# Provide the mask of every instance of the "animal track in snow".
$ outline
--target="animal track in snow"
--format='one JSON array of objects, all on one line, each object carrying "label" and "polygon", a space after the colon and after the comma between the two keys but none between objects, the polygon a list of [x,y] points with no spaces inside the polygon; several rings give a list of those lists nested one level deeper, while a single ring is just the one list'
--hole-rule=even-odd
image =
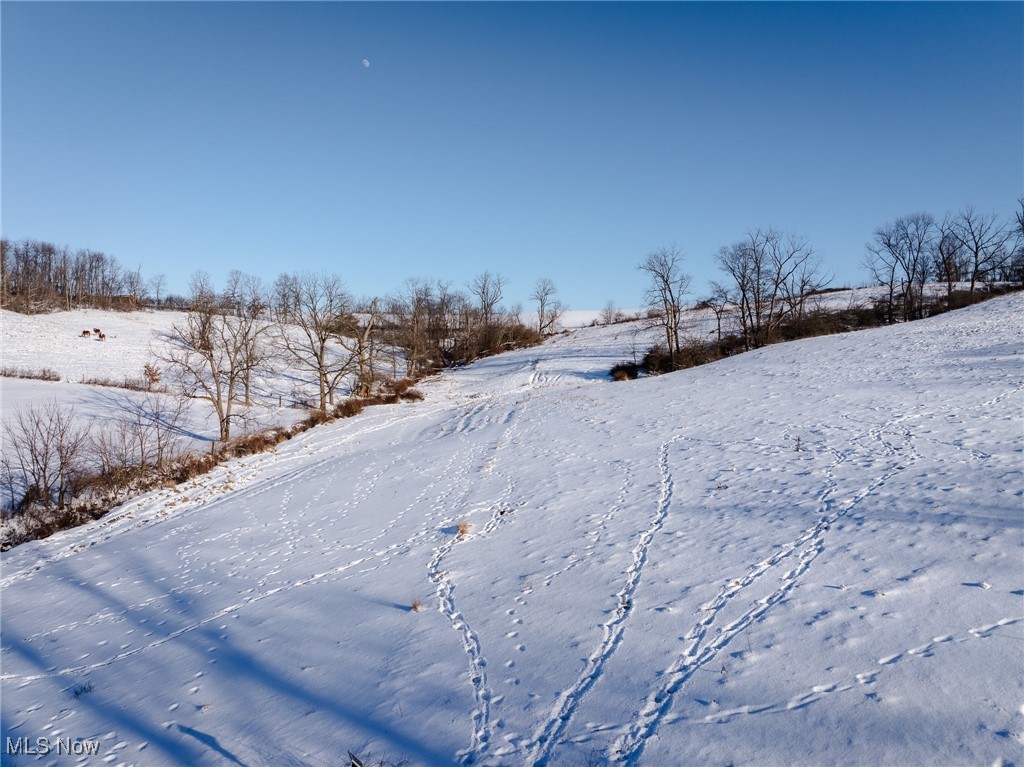
[{"label": "animal track in snow", "polygon": [[[602,640],[585,662],[582,670],[574,683],[560,694],[546,721],[539,728],[528,746],[529,754],[528,763],[539,767],[546,764],[554,748],[570,723],[582,699],[601,677],[604,667],[621,643],[627,622],[634,609],[634,596],[639,585],[644,567],[648,558],[648,549],[656,533],[662,528],[672,503],[674,484],[669,461],[669,449],[679,438],[675,437],[659,445],[658,462],[660,481],[660,495],[658,504],[646,528],[631,551],[631,561],[626,573],[626,581],[614,598],[615,607],[608,621],[602,624]],[[624,494],[624,490],[619,497],[620,504]]]},{"label": "animal track in snow", "polygon": [[[448,619],[454,629],[459,633],[469,664],[469,678],[473,690],[475,705],[471,717],[472,725],[471,740],[468,748],[458,755],[462,764],[470,764],[489,748],[491,736],[490,712],[492,697],[486,670],[487,663],[483,656],[480,639],[456,605],[456,586],[450,575],[443,567],[444,560],[456,546],[472,540],[472,536],[450,536],[444,543],[436,548],[428,566],[429,577],[435,585],[439,609]],[[487,536],[507,517],[495,507],[490,518],[478,535]]]},{"label": "animal track in snow", "polygon": [[[809,690],[795,695],[784,702],[749,704],[716,711],[703,717],[705,723],[722,723],[738,716],[768,713],[781,713],[805,708],[826,697],[863,687],[875,685],[888,668],[900,663],[911,662],[921,659],[932,658],[941,645],[950,648],[959,643],[971,641],[968,637],[957,638],[955,634],[946,634],[934,638],[929,642],[914,648],[888,654],[878,660],[879,668],[855,674],[852,679],[815,685]],[[995,628],[1019,622],[1020,618],[1005,618],[980,629],[971,629],[966,633],[975,638],[987,638]],[[878,693],[865,693],[871,700],[880,701]]]},{"label": "animal track in snow", "polygon": [[[905,441],[903,449],[891,441],[890,431],[912,416],[904,415],[876,427],[871,427],[863,434],[875,443],[869,455],[880,451],[889,458],[901,456],[865,487],[844,502],[838,502],[832,497],[839,489],[833,477],[835,469],[851,457],[850,453],[834,451],[835,461],[826,470],[825,484],[818,496],[818,522],[806,530],[796,539],[784,545],[772,556],[754,565],[743,576],[729,580],[715,598],[700,607],[703,615],[684,637],[687,645],[670,666],[658,675],[665,680],[647,700],[611,748],[608,758],[631,764],[638,764],[646,743],[669,713],[675,694],[696,671],[709,663],[736,637],[786,597],[824,549],[825,536],[830,527],[893,477],[907,468],[916,458],[911,433],[903,426],[897,432]],[[762,576],[795,555],[797,562],[780,576],[780,584],[770,594],[755,601],[737,618],[724,626],[715,626],[717,619],[727,604]]]}]

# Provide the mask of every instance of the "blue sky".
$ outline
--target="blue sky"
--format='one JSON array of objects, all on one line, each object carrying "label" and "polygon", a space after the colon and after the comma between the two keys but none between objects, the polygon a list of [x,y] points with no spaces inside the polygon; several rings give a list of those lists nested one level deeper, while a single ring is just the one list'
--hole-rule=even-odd
[{"label": "blue sky", "polygon": [[1009,217],[1024,188],[1024,3],[1002,3],[65,3],[2,2],[2,234],[101,250],[149,276],[165,272],[173,291],[184,291],[191,271],[206,268],[218,282],[234,267],[272,280],[284,270],[337,270],[356,295],[387,294],[409,277],[441,277],[461,285],[486,268],[509,277],[508,300],[525,302],[536,277],[551,277],[572,309],[639,306],[644,282],[635,265],[649,250],[674,244],[685,252],[697,295],[718,277],[712,255],[753,227],[770,225],[808,237],[840,284],[864,283],[861,258],[874,226],[919,209],[938,215],[967,204]]}]

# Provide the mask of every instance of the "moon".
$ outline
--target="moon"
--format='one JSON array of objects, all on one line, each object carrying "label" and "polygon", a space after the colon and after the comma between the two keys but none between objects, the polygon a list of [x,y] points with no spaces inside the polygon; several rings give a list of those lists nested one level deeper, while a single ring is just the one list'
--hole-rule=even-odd
[{"label": "moon", "polygon": [[364,58],[361,63],[364,68],[369,68],[370,64],[369,60]]}]

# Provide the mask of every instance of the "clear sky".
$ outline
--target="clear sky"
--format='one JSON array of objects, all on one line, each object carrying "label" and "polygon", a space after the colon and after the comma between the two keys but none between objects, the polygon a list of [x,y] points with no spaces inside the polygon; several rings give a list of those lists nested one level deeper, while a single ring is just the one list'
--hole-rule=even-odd
[{"label": "clear sky", "polygon": [[409,277],[442,277],[461,285],[486,268],[509,277],[506,298],[525,302],[536,277],[550,277],[573,309],[640,305],[644,281],[635,264],[650,250],[674,244],[683,250],[698,294],[717,273],[712,254],[753,227],[770,225],[807,236],[842,285],[864,283],[863,248],[876,225],[922,209],[937,215],[967,204],[1008,217],[1024,190],[1024,3],[1000,3],[139,3],[2,2],[2,207],[4,236],[101,250],[149,276],[165,272],[172,290],[184,293],[190,272],[206,268],[218,282],[234,267],[272,280],[284,270],[338,271],[356,295],[388,293]]}]

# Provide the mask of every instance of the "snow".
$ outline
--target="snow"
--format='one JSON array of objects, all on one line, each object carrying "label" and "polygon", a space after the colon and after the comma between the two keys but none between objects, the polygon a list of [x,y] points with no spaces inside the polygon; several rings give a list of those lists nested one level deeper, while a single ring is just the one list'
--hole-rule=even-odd
[{"label": "snow", "polygon": [[[24,315],[8,311],[0,311],[0,328],[3,350],[3,364],[8,367],[22,368],[37,371],[45,367],[58,371],[64,381],[77,383],[87,378],[122,380],[125,376],[142,379],[144,365],[154,361],[153,349],[173,323],[183,321],[185,314],[181,312],[118,312],[84,309],[48,314]],[[104,331],[106,338],[103,342],[91,332],[94,327]],[[81,336],[82,330],[90,330],[90,337]]]},{"label": "snow", "polygon": [[[1024,392],[1020,323],[1024,296],[1013,295],[916,323],[774,346],[668,376],[612,384],[606,370],[629,355],[631,325],[585,328],[430,379],[422,402],[376,407],[282,443],[275,452],[233,461],[196,480],[133,500],[94,524],[15,548],[2,556],[2,739],[47,736],[99,741],[97,757],[74,757],[76,764],[338,766],[347,752],[430,765],[730,764],[743,765],[1019,764],[1024,744],[1024,597],[1021,415]],[[52,755],[39,764],[72,763]]]},{"label": "snow", "polygon": [[[119,384],[127,378],[142,383],[146,364],[156,367],[163,376],[156,391],[166,390],[167,397],[178,389],[168,375],[169,367],[158,358],[168,349],[168,336],[173,325],[184,323],[184,312],[160,311],[119,312],[96,310],[77,310],[47,314],[25,315],[0,310],[0,331],[4,367],[36,373],[45,369],[57,372],[60,382],[0,377],[0,415],[7,419],[20,407],[56,402],[74,407],[75,416],[92,426],[114,421],[127,412],[147,409],[148,394],[115,386],[84,384],[89,379]],[[284,360],[275,360],[270,370],[253,375],[253,407],[236,406],[233,435],[289,425],[303,418],[307,406],[315,400],[316,386]],[[215,411],[207,400],[191,399],[180,425],[182,434],[196,449],[203,449],[220,435]],[[99,327],[107,336],[102,342],[91,331]],[[82,337],[81,330],[90,330],[89,337]]]}]

